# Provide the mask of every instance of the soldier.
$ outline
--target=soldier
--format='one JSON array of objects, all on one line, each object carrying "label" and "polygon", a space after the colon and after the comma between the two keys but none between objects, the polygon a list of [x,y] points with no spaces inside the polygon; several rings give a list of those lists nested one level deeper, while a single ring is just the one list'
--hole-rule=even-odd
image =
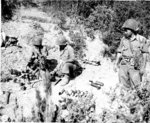
[{"label": "soldier", "polygon": [[32,54],[31,55],[30,60],[27,65],[27,68],[31,71],[32,71],[33,74],[36,74],[39,70],[40,69],[45,69],[41,67],[45,67],[41,65],[43,64],[40,64],[41,61],[45,58],[46,58],[47,54],[48,56],[48,52],[44,47],[43,49],[42,42],[42,38],[40,37],[36,37],[33,42]]},{"label": "soldier", "polygon": [[[48,55],[48,51],[44,46],[43,48],[42,41],[42,37],[40,36],[38,36],[34,38],[33,45],[32,54],[30,58],[30,60],[27,65],[27,69],[33,73],[31,74],[35,74],[38,78],[41,77],[43,81],[42,82],[43,88],[44,86],[44,91],[48,91],[47,88],[49,88],[48,85],[49,83],[50,85],[49,80],[49,76],[50,74],[48,70],[47,69],[47,65],[46,67],[47,61],[46,63],[46,58]],[[48,90],[51,91],[51,90],[52,89]]]},{"label": "soldier", "polygon": [[59,47],[60,53],[60,59],[59,63],[57,67],[54,71],[54,73],[57,72],[58,74],[63,76],[61,83],[62,83],[61,85],[63,86],[69,83],[70,79],[75,78],[77,76],[77,72],[81,67],[77,61],[75,59],[74,49],[68,44],[66,38],[64,36],[60,36],[56,41],[56,43]]},{"label": "soldier", "polygon": [[137,34],[138,29],[138,25],[139,23],[134,19],[128,19],[123,25],[122,27],[124,31],[124,36],[121,40],[120,45],[117,51],[118,52],[117,54],[116,67],[119,67],[119,80],[126,88],[127,89],[133,88],[134,89],[140,89],[137,87],[139,87],[142,77],[141,79],[141,75],[143,74],[145,68],[146,62],[145,52],[146,53],[147,53],[147,49],[145,48],[146,42],[146,38]]}]

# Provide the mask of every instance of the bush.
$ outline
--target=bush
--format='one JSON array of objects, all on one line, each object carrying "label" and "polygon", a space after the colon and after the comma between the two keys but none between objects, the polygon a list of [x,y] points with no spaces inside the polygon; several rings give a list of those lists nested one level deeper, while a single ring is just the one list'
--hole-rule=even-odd
[{"label": "bush", "polygon": [[63,95],[67,95],[64,97],[63,96],[61,100],[59,100],[59,113],[58,118],[57,118],[59,122],[65,121],[74,122],[87,122],[91,123],[92,122],[96,122],[95,111],[96,106],[95,101],[94,97],[93,99],[93,94],[91,93],[78,90],[72,90],[69,92],[65,90],[63,91],[65,91]]},{"label": "bush", "polygon": [[16,5],[17,2],[14,3],[12,0],[11,1],[9,0],[10,1],[6,0],[2,0],[2,19],[3,21],[10,20],[13,16],[15,12],[16,7],[17,3]]},{"label": "bush", "polygon": [[107,44],[109,47],[113,47],[115,50],[114,54],[115,52],[116,54],[116,50],[119,45],[120,40],[122,36],[122,32],[121,28],[123,24],[126,20],[130,18],[134,18],[138,20],[141,24],[141,28],[140,33],[143,35],[147,37],[150,33],[149,34],[150,30],[149,31],[150,22],[146,21],[149,19],[150,19],[149,12],[150,12],[148,7],[150,4],[150,2],[143,1],[145,2],[139,1],[116,1],[118,2],[113,2],[111,9],[112,9],[114,13],[112,14],[114,15],[111,23],[113,24],[109,25],[110,29],[109,27],[108,31],[106,35],[105,34],[103,40],[105,44]]},{"label": "bush", "polygon": [[107,110],[106,111],[108,116],[104,119],[107,121],[110,117],[110,119],[115,118],[115,122],[120,121],[123,123],[148,123],[150,120],[150,90],[149,92],[150,85],[148,81],[146,83],[146,81],[142,83],[144,84],[140,86],[140,93],[138,93],[135,89],[127,91],[124,87],[119,89],[121,91],[119,95],[116,95],[116,91],[112,90],[113,91],[109,93],[109,95],[111,98],[112,107],[117,101],[117,104],[113,111]]},{"label": "bush", "polygon": [[107,7],[108,6],[103,6],[99,5],[95,7],[92,11],[92,12],[86,20],[85,23],[86,27],[91,28],[95,30],[99,30],[103,32],[110,30],[113,24],[112,22],[113,20],[114,14],[113,10]]},{"label": "bush", "polygon": [[69,34],[72,42],[74,43],[73,47],[75,51],[76,58],[81,59],[84,57],[84,50],[86,47],[85,41],[83,35],[81,35],[78,31],[77,33],[71,32]]}]

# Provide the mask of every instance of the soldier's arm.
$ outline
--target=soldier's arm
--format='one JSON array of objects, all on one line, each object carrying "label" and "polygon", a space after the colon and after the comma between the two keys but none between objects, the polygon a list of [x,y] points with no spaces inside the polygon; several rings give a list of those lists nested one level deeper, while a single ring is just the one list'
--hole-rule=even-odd
[{"label": "soldier's arm", "polygon": [[142,70],[145,69],[147,60],[148,48],[148,44],[146,38],[143,38],[141,49],[141,50],[143,54],[143,59]]},{"label": "soldier's arm", "polygon": [[26,66],[26,69],[30,69],[28,70],[32,71],[31,64],[33,64],[32,61],[34,58],[35,57],[33,49],[32,48],[31,53],[29,56],[29,60]]},{"label": "soldier's arm", "polygon": [[122,52],[123,43],[123,39],[122,38],[119,46],[117,50],[117,55],[115,63],[115,66],[117,66],[117,68],[122,58],[121,52]]},{"label": "soldier's arm", "polygon": [[140,44],[141,42],[141,49],[142,53],[148,53],[148,44],[149,46],[148,41],[145,37],[142,37]]},{"label": "soldier's arm", "polygon": [[43,49],[43,54],[42,55],[46,57],[48,56],[48,50],[47,46],[44,46]]},{"label": "soldier's arm", "polygon": [[68,53],[69,51],[69,59],[66,61],[69,62],[76,60],[75,59],[74,49],[71,47],[70,46]]},{"label": "soldier's arm", "polygon": [[122,57],[121,53],[117,53],[116,62],[115,60],[115,65],[118,69],[119,66],[120,61],[121,62]]}]

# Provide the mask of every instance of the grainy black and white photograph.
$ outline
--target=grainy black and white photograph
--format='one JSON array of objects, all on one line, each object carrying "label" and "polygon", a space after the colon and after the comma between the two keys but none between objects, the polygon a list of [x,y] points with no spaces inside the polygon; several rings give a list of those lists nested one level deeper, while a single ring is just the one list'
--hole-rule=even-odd
[{"label": "grainy black and white photograph", "polygon": [[1,55],[0,84],[0,122],[33,122],[62,123],[150,123],[150,1],[142,0],[116,1],[118,0],[1,0],[1,46],[0,51]]}]

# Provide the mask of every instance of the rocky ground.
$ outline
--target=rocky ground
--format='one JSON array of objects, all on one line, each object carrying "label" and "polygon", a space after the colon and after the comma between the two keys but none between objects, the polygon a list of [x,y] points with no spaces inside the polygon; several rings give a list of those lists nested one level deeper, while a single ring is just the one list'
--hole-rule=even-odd
[{"label": "rocky ground", "polygon": [[[33,14],[28,15],[28,12],[23,11],[20,15],[19,21],[13,21],[5,23],[2,26],[7,35],[11,35],[19,38],[19,44],[22,48],[14,46],[6,48],[1,48],[1,79],[0,88],[1,86],[0,95],[0,121],[37,121],[36,118],[37,117],[36,112],[40,109],[37,105],[39,102],[38,91],[40,91],[40,96],[43,96],[41,85],[40,86],[41,81],[39,80],[34,84],[34,80],[29,84],[27,80],[21,78],[17,78],[10,74],[10,69],[15,69],[20,71],[25,70],[30,54],[32,39],[37,32],[37,28],[44,31],[44,43],[52,48],[49,52],[49,59],[53,58],[58,59],[57,56],[58,56],[57,47],[55,47],[55,40],[57,36],[59,36],[60,31],[57,25],[52,20],[52,19],[43,13],[38,12],[37,16],[34,12],[35,11],[37,12],[37,10],[33,10]],[[57,119],[62,118],[68,118],[68,120],[73,119],[83,123],[87,121],[90,122],[106,122],[104,119],[108,119],[107,120],[107,123],[111,123],[110,119],[116,120],[116,115],[111,114],[111,112],[116,113],[120,104],[125,107],[121,109],[125,112],[130,114],[128,109],[123,102],[118,96],[121,96],[120,91],[118,79],[118,73],[113,72],[113,62],[108,58],[103,58],[102,53],[106,46],[103,44],[101,35],[98,31],[95,34],[95,38],[93,41],[89,36],[86,40],[87,49],[85,51],[86,59],[92,60],[96,60],[101,62],[101,66],[95,66],[87,64],[81,63],[85,69],[82,74],[70,82],[64,89],[65,89],[64,93],[59,94],[61,88],[58,84],[57,86],[52,85],[52,94],[51,98],[56,112],[56,105],[62,110],[58,113]],[[102,82],[104,85],[99,89],[96,88],[90,85],[90,80]],[[70,104],[64,101],[67,105],[68,104],[67,108],[63,108],[62,103],[59,103],[64,99],[71,100]],[[35,21],[32,16],[38,18],[42,16],[45,22]],[[145,76],[145,81],[149,81],[147,79],[149,75],[149,67],[147,67],[147,72]],[[68,31],[63,31],[67,38],[70,39]],[[123,120],[117,120],[117,123],[123,123]],[[9,102],[7,104],[7,98],[10,94]],[[72,118],[70,115],[77,116]],[[84,109],[78,111],[76,109]],[[83,117],[79,117],[80,113]],[[106,112],[108,117],[106,118]],[[44,16],[47,20],[45,21]],[[92,109],[92,105],[94,108]]]}]

